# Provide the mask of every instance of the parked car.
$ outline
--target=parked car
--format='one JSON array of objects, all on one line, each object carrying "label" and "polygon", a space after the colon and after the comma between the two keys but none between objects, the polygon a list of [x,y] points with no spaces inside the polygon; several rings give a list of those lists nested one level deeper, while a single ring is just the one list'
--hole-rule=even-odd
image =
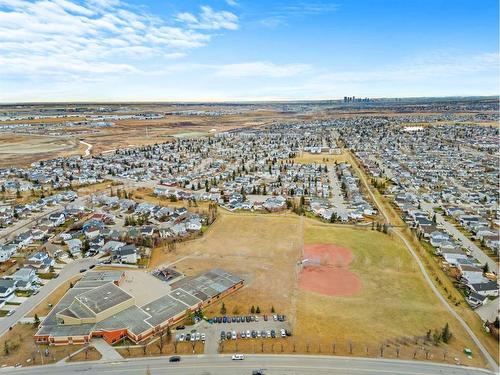
[{"label": "parked car", "polygon": [[274,330],[271,330],[271,337],[274,338],[276,337],[276,334]]},{"label": "parked car", "polygon": [[263,316],[264,320],[264,321],[268,321],[268,319],[267,315],[265,315]]},{"label": "parked car", "polygon": [[179,339],[180,342],[183,342],[185,339],[185,335],[184,334],[180,334]]},{"label": "parked car", "polygon": [[221,340],[225,340],[226,336],[225,332],[223,331],[222,330],[220,336]]},{"label": "parked car", "polygon": [[185,326],[181,325],[179,326],[178,327],[177,325],[176,330],[181,330],[185,329]]},{"label": "parked car", "polygon": [[249,330],[247,330],[246,333],[246,337],[249,338],[251,337],[251,334]]},{"label": "parked car", "polygon": [[205,333],[202,333],[201,336],[201,341],[204,342],[205,342],[206,338],[206,337]]},{"label": "parked car", "polygon": [[234,331],[232,331],[232,338],[234,341],[237,337],[236,332]]},{"label": "parked car", "polygon": [[196,341],[200,341],[201,336],[199,332],[195,334],[196,340]]},{"label": "parked car", "polygon": [[245,358],[243,354],[235,354],[233,355],[232,356],[232,360],[244,360],[244,358]]},{"label": "parked car", "polygon": [[185,341],[191,341],[191,334],[187,333],[189,334],[186,334],[185,339]]},{"label": "parked car", "polygon": [[286,333],[285,329],[281,329],[280,331],[281,335],[281,337],[286,337]]}]

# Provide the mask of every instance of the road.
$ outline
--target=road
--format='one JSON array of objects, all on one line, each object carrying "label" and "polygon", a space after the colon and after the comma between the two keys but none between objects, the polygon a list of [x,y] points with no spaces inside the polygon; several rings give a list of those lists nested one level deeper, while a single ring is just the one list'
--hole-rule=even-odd
[{"label": "road", "polygon": [[[474,257],[479,261],[481,265],[488,264],[490,270],[494,271],[498,271],[498,266],[494,260],[487,255],[473,242],[459,230],[451,223],[446,220],[444,216],[440,213],[436,213],[436,222],[441,225],[449,234],[458,239],[462,242],[463,246],[469,249]],[[427,202],[421,201],[421,209],[427,211],[431,217],[434,213],[434,205]]]},{"label": "road", "polygon": [[57,278],[52,279],[39,289],[39,293],[30,297],[20,305],[16,309],[13,315],[4,317],[0,319],[0,336],[2,336],[10,327],[14,325],[35,307],[46,297],[54,291],[59,286],[79,273],[80,269],[87,268],[91,265],[97,263],[97,260],[93,258],[86,258],[84,259],[80,259],[68,264],[62,269]]},{"label": "road", "polygon": [[439,364],[427,362],[378,359],[325,356],[264,355],[249,355],[242,361],[232,361],[229,355],[210,356],[201,355],[197,356],[184,356],[179,363],[168,363],[168,357],[144,358],[110,362],[98,362],[48,365],[35,367],[0,369],[0,374],[26,375],[49,374],[53,375],[86,374],[110,374],[145,375],[149,369],[151,375],[170,374],[192,375],[197,374],[237,375],[250,374],[256,369],[264,369],[266,375],[281,374],[375,375],[439,375],[483,375],[492,373],[482,369]]},{"label": "road", "polygon": [[84,145],[88,147],[87,148],[85,151],[85,156],[90,156],[91,150],[93,147],[93,145],[84,141],[80,140],[79,142]]},{"label": "road", "polygon": [[[403,234],[401,233],[399,228],[392,227],[391,232],[398,236],[403,242],[417,263],[418,266],[423,275],[425,280],[431,289],[449,312],[455,317],[477,346],[483,355],[487,362],[489,367],[498,373],[498,364],[466,322],[454,309],[443,296],[433,283],[423,264],[412,245],[407,240]],[[355,168],[357,169],[362,180],[368,192],[389,225],[390,223],[390,218],[386,211],[385,206],[381,204],[373,193],[364,173],[358,165],[356,164]],[[354,162],[356,162],[353,156],[353,158]]]}]

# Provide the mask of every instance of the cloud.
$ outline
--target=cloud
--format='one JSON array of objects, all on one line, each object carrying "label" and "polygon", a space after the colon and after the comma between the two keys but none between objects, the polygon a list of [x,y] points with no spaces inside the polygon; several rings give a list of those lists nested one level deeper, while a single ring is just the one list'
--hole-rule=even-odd
[{"label": "cloud", "polygon": [[338,5],[333,3],[313,2],[291,2],[291,1],[285,4],[279,4],[273,7],[270,7],[266,13],[265,11],[264,18],[257,22],[264,27],[273,29],[288,24],[289,19],[304,16],[310,17],[333,12],[337,11],[339,7]]},{"label": "cloud", "polygon": [[310,67],[304,64],[289,64],[279,65],[268,62],[249,62],[245,63],[229,64],[214,66],[216,76],[233,78],[252,77],[261,77],[280,78],[293,76],[309,71]]},{"label": "cloud", "polygon": [[200,15],[196,16],[191,13],[185,12],[177,14],[176,18],[179,22],[184,23],[189,27],[195,29],[217,30],[222,29],[234,30],[238,29],[238,18],[235,14],[228,11],[215,11],[209,6],[202,6]]},{"label": "cloud", "polygon": [[450,78],[466,76],[488,71],[497,71],[499,67],[499,55],[496,53],[486,53],[475,55],[458,56],[450,54],[443,53],[416,59],[410,62],[405,62],[395,65],[373,70],[353,71],[343,71],[321,74],[316,77],[318,82],[332,82],[339,83],[344,82],[359,83],[375,81],[401,81],[412,82],[430,79]]},{"label": "cloud", "polygon": [[[49,75],[62,76],[65,72],[69,75],[110,74],[122,74],[140,72],[144,59],[156,57],[159,64],[162,59],[168,60],[182,58],[189,50],[205,46],[212,38],[211,30],[226,29],[233,30],[237,28],[237,16],[227,12],[218,12],[209,7],[201,7],[201,14],[188,18],[185,13],[183,25],[173,25],[174,19],[168,20],[152,15],[141,8],[133,7],[120,0],[0,0],[0,77],[9,74],[17,74],[23,77],[27,75]],[[196,27],[189,26],[194,22]]]},{"label": "cloud", "polygon": [[226,3],[230,6],[235,7],[239,5],[237,1],[233,0],[226,0]]}]

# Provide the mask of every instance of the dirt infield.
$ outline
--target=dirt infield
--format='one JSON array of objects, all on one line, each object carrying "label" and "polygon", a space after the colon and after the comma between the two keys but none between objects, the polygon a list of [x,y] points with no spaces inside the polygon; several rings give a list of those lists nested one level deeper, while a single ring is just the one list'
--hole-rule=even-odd
[{"label": "dirt infield", "polygon": [[329,296],[351,296],[360,292],[362,288],[362,284],[358,276],[349,270],[349,265],[354,258],[352,252],[348,249],[338,246],[330,244],[312,244],[304,246],[304,261],[303,266],[299,276],[299,288],[310,291]]}]

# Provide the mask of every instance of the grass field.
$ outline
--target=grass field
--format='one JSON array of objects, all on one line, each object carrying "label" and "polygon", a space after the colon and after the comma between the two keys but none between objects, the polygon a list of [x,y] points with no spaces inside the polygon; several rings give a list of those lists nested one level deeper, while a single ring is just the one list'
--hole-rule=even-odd
[{"label": "grass field", "polygon": [[[39,305],[35,307],[32,311],[27,314],[28,317],[34,317],[36,313],[39,317],[43,317],[47,315],[50,311],[54,305],[55,306],[68,290],[70,286],[70,282],[74,284],[77,280],[81,278],[81,275],[78,275],[67,281],[62,284],[57,288],[43,300],[41,301]],[[49,304],[53,306],[51,307],[49,305]]]},{"label": "grass field", "polygon": [[339,163],[349,161],[347,155],[345,151],[338,155],[325,153],[317,154],[313,154],[305,152],[293,159],[295,163],[305,164],[316,163],[327,163],[331,164],[336,162]]},{"label": "grass field", "polygon": [[476,354],[477,350],[455,320],[445,309],[426,285],[412,257],[399,240],[388,235],[367,229],[331,227],[308,221],[305,227],[305,243],[331,243],[351,249],[355,257],[350,269],[362,279],[363,289],[360,294],[348,297],[327,297],[312,293],[300,291],[297,303],[297,321],[295,329],[296,335],[300,337],[310,336],[315,337],[316,345],[330,346],[333,341],[344,343],[341,347],[347,348],[347,343],[351,342],[357,347],[378,347],[382,344],[402,345],[407,346],[415,342],[415,337],[424,337],[428,330],[440,330],[448,322],[454,335],[448,346],[442,343],[437,348],[432,344],[431,349],[447,350],[449,356],[458,357],[462,363],[482,365],[482,359],[478,355],[470,360],[462,354],[462,350],[467,347],[472,348]]},{"label": "grass field", "polygon": [[[45,364],[52,363],[59,361],[82,348],[82,345],[53,346],[41,345],[36,345],[33,339],[33,335],[35,334],[37,329],[31,324],[18,324],[0,338],[0,364],[10,366],[12,366],[18,363],[24,366]],[[87,359],[91,360],[100,358],[100,354],[91,351]],[[75,357],[80,361],[85,360],[84,354]],[[44,356],[45,348],[48,348],[49,352],[48,356]],[[6,354],[6,344],[9,349]]]},{"label": "grass field", "polygon": [[[272,305],[276,311],[287,315],[294,333],[293,339],[288,339],[283,343],[285,352],[310,353],[332,353],[332,343],[336,344],[336,354],[350,355],[349,341],[353,346],[352,355],[365,356],[380,356],[380,346],[384,347],[384,356],[397,357],[397,347],[401,358],[426,359],[426,353],[431,360],[480,366],[484,363],[475,346],[452,316],[448,313],[425,283],[415,262],[405,247],[397,238],[369,229],[358,229],[347,226],[334,226],[288,214],[277,215],[235,214],[220,210],[218,219],[202,238],[177,245],[175,251],[155,257],[155,263],[175,263],[176,268],[190,276],[213,267],[222,267],[245,278],[246,286],[235,294],[206,309],[206,316],[219,315],[223,301],[228,314],[246,314],[252,305],[259,306],[263,313],[269,313]],[[359,294],[347,297],[330,297],[297,289],[298,262],[303,243],[330,243],[350,249],[355,257],[349,268],[362,280],[363,288]],[[438,346],[425,341],[427,331],[441,330],[449,322],[453,336],[448,345],[441,342]],[[266,352],[281,352],[281,342],[278,346],[267,345]],[[464,348],[471,348],[475,355],[469,360],[462,352]],[[260,350],[259,342],[257,349],[243,345],[238,350],[251,352]],[[230,352],[237,349],[229,346],[223,350]]]}]

